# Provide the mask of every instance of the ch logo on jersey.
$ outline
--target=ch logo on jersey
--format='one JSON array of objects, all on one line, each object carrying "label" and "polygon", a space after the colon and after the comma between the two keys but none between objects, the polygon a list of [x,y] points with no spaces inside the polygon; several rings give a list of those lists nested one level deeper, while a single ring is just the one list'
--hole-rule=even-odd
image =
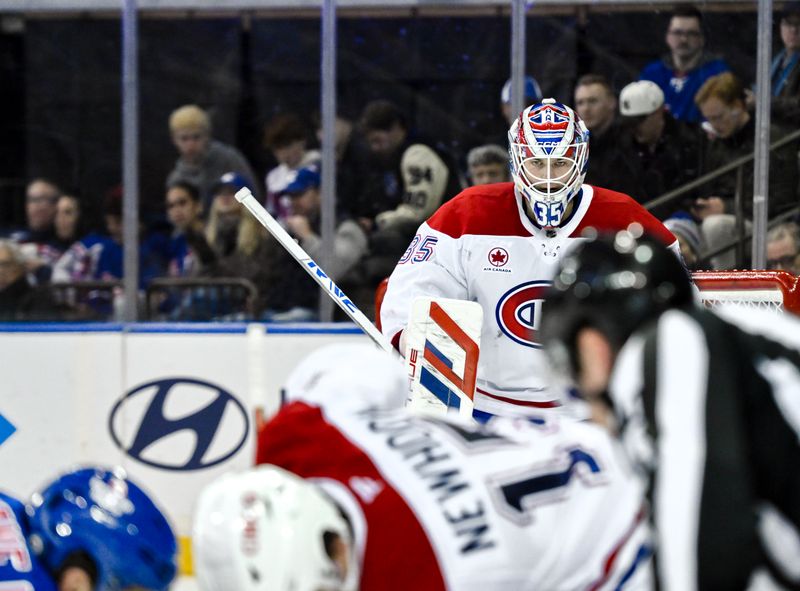
[{"label": "ch logo on jersey", "polygon": [[551,285],[551,281],[529,281],[516,286],[505,293],[500,299],[496,307],[496,321],[503,333],[518,344],[534,348],[541,348],[541,344],[536,339],[536,335],[539,324],[544,296],[547,287]]}]

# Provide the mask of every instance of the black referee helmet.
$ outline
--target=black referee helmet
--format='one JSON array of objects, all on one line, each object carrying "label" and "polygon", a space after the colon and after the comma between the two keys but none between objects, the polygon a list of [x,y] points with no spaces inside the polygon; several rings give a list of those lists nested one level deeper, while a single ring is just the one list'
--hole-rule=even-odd
[{"label": "black referee helmet", "polygon": [[676,255],[659,241],[642,235],[638,227],[614,234],[590,238],[565,257],[545,298],[540,336],[552,360],[576,378],[579,369],[577,364],[576,337],[581,328],[590,327],[598,329],[609,341],[615,354],[634,331],[646,323],[655,320],[665,311],[672,308],[685,308],[695,304],[690,276]]}]

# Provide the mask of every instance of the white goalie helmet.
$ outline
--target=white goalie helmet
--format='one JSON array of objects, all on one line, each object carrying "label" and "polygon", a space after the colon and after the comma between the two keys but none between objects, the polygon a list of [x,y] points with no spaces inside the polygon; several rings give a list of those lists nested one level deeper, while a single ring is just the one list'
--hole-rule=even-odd
[{"label": "white goalie helmet", "polygon": [[589,151],[589,132],[585,124],[571,108],[552,99],[545,99],[540,103],[527,107],[515,121],[508,132],[510,159],[515,186],[528,202],[538,225],[544,228],[554,228],[559,226],[566,212],[567,205],[579,192],[587,171]]},{"label": "white goalie helmet", "polygon": [[[358,572],[351,529],[336,505],[314,485],[278,467],[264,464],[244,472],[226,474],[209,485],[202,491],[196,506],[193,528],[193,555],[198,582],[202,591],[348,591],[357,588]],[[331,555],[333,546],[346,549],[346,557],[338,564]]]}]

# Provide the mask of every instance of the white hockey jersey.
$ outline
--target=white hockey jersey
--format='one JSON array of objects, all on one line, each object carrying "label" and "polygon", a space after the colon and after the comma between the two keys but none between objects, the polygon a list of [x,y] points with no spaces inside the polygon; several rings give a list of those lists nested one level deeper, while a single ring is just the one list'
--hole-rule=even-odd
[{"label": "white hockey jersey", "polygon": [[404,408],[381,410],[366,403],[355,406],[345,392],[335,391],[327,403],[299,401],[289,403],[260,431],[256,462],[274,464],[318,483],[344,508],[353,524],[361,561],[361,591],[423,590],[525,590],[652,589],[651,547],[642,490],[615,442],[599,427],[549,416],[535,425],[523,419],[499,419],[484,427],[417,415]]},{"label": "white hockey jersey", "polygon": [[524,212],[521,197],[515,193],[513,182],[471,187],[443,205],[429,220],[421,225],[413,241],[390,277],[380,316],[383,333],[397,346],[400,334],[407,322],[413,299],[423,295],[478,301],[484,310],[476,393],[474,400],[476,409],[494,414],[508,414],[558,406],[557,396],[547,389],[546,360],[536,335],[542,312],[543,293],[551,283],[562,255],[580,241],[584,229],[592,227],[601,232],[621,231],[636,221],[645,232],[667,244],[679,255],[677,240],[658,220],[627,195],[588,185],[583,186],[572,213],[557,231],[548,232],[534,225]]}]

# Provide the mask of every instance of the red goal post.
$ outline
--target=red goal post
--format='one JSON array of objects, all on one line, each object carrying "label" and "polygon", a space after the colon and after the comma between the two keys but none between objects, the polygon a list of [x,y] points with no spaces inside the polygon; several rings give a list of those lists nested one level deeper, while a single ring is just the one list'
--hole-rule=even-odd
[{"label": "red goal post", "polygon": [[800,315],[800,277],[785,271],[747,271],[701,271],[693,273],[693,278],[701,294],[702,299],[707,306],[712,307],[728,303],[779,310],[784,309]]},{"label": "red goal post", "polygon": [[[728,303],[778,310],[785,309],[800,315],[800,277],[785,271],[760,271],[746,270],[744,271],[697,271],[692,274],[695,283],[700,291],[701,297],[707,306],[713,307]],[[375,297],[376,323],[380,330],[380,309],[389,279],[384,279],[378,288]]]}]

